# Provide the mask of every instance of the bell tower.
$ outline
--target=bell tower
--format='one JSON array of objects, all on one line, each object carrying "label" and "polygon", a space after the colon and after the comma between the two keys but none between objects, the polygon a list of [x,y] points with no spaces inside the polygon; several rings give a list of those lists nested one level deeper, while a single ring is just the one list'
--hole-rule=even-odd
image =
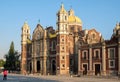
[{"label": "bell tower", "polygon": [[68,14],[66,10],[65,11],[64,6],[65,5],[61,4],[61,7],[57,14],[57,24],[56,22],[57,28],[57,49],[56,58],[56,62],[57,74],[61,74],[61,75],[65,74],[69,74],[69,51],[68,46],[69,48],[68,43]]},{"label": "bell tower", "polygon": [[22,27],[21,41],[21,72],[22,74],[26,74],[27,70],[27,40],[30,39],[30,29],[27,23],[26,21]]},{"label": "bell tower", "polygon": [[67,25],[68,21],[68,14],[66,10],[65,11],[64,6],[65,5],[61,4],[61,7],[57,14],[57,31],[58,29],[59,33],[63,33],[64,32],[65,33],[68,29],[68,23]]}]

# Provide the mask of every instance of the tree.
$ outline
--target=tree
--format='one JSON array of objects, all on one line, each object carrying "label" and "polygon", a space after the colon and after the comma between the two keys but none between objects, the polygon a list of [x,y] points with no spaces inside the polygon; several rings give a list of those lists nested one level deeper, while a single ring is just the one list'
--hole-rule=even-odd
[{"label": "tree", "polygon": [[14,46],[14,42],[12,40],[9,51],[8,50],[8,54],[5,55],[6,62],[5,63],[4,68],[9,70],[10,71],[18,71],[20,67],[20,62],[19,57],[20,59],[20,53],[19,55],[18,51],[15,51]]},{"label": "tree", "polygon": [[5,61],[2,59],[0,59],[0,68],[3,67],[4,67]]}]

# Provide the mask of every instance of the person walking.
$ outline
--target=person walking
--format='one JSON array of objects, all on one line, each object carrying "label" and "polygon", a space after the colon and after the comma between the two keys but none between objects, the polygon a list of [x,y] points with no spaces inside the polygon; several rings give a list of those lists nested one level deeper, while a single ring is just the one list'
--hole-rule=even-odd
[{"label": "person walking", "polygon": [[3,80],[7,80],[7,71],[8,70],[4,69],[3,74]]}]

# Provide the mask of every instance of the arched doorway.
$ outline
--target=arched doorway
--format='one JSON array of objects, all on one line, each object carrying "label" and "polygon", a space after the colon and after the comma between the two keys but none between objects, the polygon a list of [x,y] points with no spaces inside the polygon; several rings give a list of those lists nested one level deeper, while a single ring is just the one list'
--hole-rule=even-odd
[{"label": "arched doorway", "polygon": [[37,61],[37,73],[40,73],[40,61]]},{"label": "arched doorway", "polygon": [[54,59],[52,62],[52,74],[55,75],[56,73],[56,61]]}]

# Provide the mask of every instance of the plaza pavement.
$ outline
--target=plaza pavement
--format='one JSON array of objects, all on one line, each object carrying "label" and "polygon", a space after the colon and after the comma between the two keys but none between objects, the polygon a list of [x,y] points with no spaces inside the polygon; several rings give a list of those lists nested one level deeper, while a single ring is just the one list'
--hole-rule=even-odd
[{"label": "plaza pavement", "polygon": [[35,75],[23,75],[9,74],[8,76],[8,80],[7,81],[3,81],[2,79],[2,75],[0,75],[0,82],[120,82],[120,78],[116,77],[107,77],[93,76],[87,76],[77,77],[63,76],[50,76],[52,75],[47,76]]},{"label": "plaza pavement", "polygon": [[33,76],[31,77],[36,77],[49,80],[53,80],[61,82],[120,82],[120,78],[116,77],[107,77],[93,76],[87,76],[77,77],[63,76]]}]

